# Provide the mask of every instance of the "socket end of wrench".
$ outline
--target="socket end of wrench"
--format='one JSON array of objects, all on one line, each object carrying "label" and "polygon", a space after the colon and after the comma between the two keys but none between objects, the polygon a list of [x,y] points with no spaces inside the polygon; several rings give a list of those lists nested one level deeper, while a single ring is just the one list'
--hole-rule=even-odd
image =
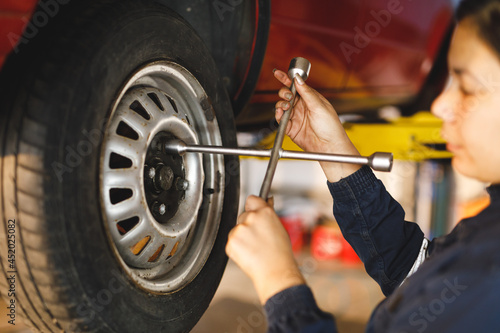
[{"label": "socket end of wrench", "polygon": [[289,67],[288,74],[290,78],[292,81],[295,76],[295,74],[299,74],[302,78],[305,82],[306,81],[309,75],[311,67],[311,63],[306,59],[301,57],[296,57],[291,60]]},{"label": "socket end of wrench", "polygon": [[368,157],[368,165],[374,170],[378,171],[389,172],[392,170],[393,162],[393,153],[377,152]]},{"label": "socket end of wrench", "polygon": [[178,139],[174,139],[166,142],[164,146],[166,152],[172,154],[177,154],[181,156],[182,156],[186,153],[187,147],[186,143],[183,141]]}]

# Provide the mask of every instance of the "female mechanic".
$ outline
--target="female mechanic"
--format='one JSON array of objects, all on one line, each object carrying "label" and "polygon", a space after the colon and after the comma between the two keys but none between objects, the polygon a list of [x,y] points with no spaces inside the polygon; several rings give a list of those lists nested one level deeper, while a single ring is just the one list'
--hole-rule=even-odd
[{"label": "female mechanic", "polygon": [[[333,210],[344,236],[362,260],[369,275],[377,281],[387,298],[375,309],[367,327],[367,332],[500,332],[500,150],[497,146],[500,142],[500,0],[462,0],[456,12],[457,21],[448,56],[450,78],[446,88],[433,103],[432,112],[443,120],[442,135],[447,142],[447,147],[454,155],[452,162],[454,168],[464,175],[492,184],[488,189],[492,204],[475,217],[463,220],[448,235],[428,241],[416,223],[405,222],[403,209],[388,193],[369,168],[343,164],[321,163],[334,203]],[[230,232],[226,252],[252,280],[268,318],[269,332],[337,332],[333,316],[319,309],[294,259],[288,236],[272,208],[260,198],[252,196],[247,199],[244,212],[238,219],[239,224]],[[295,106],[286,133],[305,151],[345,154],[359,154],[348,138],[332,105],[321,95],[303,82],[300,77],[294,77],[300,99]],[[276,120],[280,120],[284,110],[290,109],[290,81],[285,72],[277,70],[274,75],[284,86],[279,93],[281,99],[276,106]]]}]

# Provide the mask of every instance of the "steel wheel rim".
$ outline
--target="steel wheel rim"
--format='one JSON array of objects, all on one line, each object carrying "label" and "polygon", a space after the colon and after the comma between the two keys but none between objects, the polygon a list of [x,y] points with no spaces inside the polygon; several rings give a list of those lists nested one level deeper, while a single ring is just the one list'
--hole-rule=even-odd
[{"label": "steel wheel rim", "polygon": [[[169,293],[180,289],[195,278],[206,262],[216,238],[222,211],[222,202],[224,195],[224,165],[222,156],[191,154],[176,158],[158,151],[157,147],[171,136],[193,144],[222,145],[221,135],[208,99],[202,86],[187,69],[175,63],[165,61],[150,64],[137,71],[124,86],[111,112],[103,142],[100,167],[101,203],[106,229],[115,253],[125,271],[138,286],[151,292],[160,293]],[[177,191],[178,200],[173,203],[171,194]],[[161,218],[170,211],[168,207],[172,209],[170,218]]]}]

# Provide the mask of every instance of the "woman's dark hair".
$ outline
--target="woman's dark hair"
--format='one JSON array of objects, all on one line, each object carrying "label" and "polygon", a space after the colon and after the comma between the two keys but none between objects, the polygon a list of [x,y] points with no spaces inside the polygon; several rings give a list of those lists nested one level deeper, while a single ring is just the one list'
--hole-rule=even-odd
[{"label": "woman's dark hair", "polygon": [[490,45],[500,58],[500,0],[462,0],[457,9],[456,14],[456,18],[458,22],[468,19],[471,20],[472,24],[478,29],[478,34],[486,43]]}]

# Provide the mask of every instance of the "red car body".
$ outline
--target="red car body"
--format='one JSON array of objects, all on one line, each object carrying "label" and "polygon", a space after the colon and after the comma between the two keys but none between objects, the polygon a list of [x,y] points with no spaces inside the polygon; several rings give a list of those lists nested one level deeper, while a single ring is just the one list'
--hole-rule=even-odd
[{"label": "red car body", "polygon": [[[453,6],[449,0],[423,1],[372,0],[322,0],[312,1],[290,0],[273,0],[269,39],[261,73],[252,101],[253,105],[239,116],[240,123],[255,121],[256,111],[262,103],[274,104],[277,98],[276,94],[279,86],[272,74],[273,67],[286,70],[289,59],[299,55],[306,58],[312,63],[311,72],[308,83],[332,101],[338,112],[372,110],[387,104],[402,105],[410,102],[420,95],[439,55],[445,59],[447,40],[453,24]],[[443,80],[447,74],[446,64],[442,63],[434,70],[438,73],[430,80]]]},{"label": "red car body", "polygon": [[[291,0],[273,0],[270,5],[271,13],[265,12],[269,7],[269,1],[255,1],[248,15],[253,16],[253,39],[246,43],[244,53],[250,54],[238,80],[245,81],[257,73],[248,73],[262,68],[257,82],[247,82],[247,96],[254,90],[250,104],[245,97],[243,103],[234,103],[238,125],[259,123],[272,117],[271,105],[275,103],[280,86],[271,73],[274,68],[286,69],[291,57],[302,56],[311,61],[312,67],[309,83],[332,101],[339,112],[371,110],[386,104],[404,104],[419,96],[445,42],[452,25],[452,5],[450,0],[415,1],[393,0],[319,0],[313,1]],[[0,65],[16,45],[39,0],[0,0]],[[234,102],[242,93],[245,82],[235,82],[229,91]],[[218,13],[221,18],[236,7],[220,7]],[[265,43],[267,38],[267,47],[263,61],[262,56],[256,45]],[[242,6],[243,1],[232,1],[232,6]],[[442,78],[446,75],[446,68],[440,68]],[[58,5],[70,0],[57,0]],[[32,18],[44,21],[43,16]],[[223,0],[220,5],[228,6]]]},{"label": "red car body", "polygon": [[20,35],[21,35],[23,30],[30,18],[38,0],[2,0],[0,3],[0,66],[2,66],[7,55],[12,51],[16,44]]},{"label": "red car body", "polygon": [[274,67],[283,68],[288,59],[296,55],[304,56],[312,62],[313,68],[309,83],[327,96],[333,98],[341,92],[348,94],[354,97],[361,93],[371,96],[392,96],[408,97],[416,93],[422,86],[430,70],[445,35],[451,24],[452,9],[449,1],[442,0],[421,2],[377,0],[364,1],[358,0],[342,0],[338,1],[324,0],[312,2],[296,0],[278,1],[274,0],[272,4],[271,26],[268,47],[260,80],[257,86],[255,101],[269,101],[266,92],[276,87],[271,71]]}]

